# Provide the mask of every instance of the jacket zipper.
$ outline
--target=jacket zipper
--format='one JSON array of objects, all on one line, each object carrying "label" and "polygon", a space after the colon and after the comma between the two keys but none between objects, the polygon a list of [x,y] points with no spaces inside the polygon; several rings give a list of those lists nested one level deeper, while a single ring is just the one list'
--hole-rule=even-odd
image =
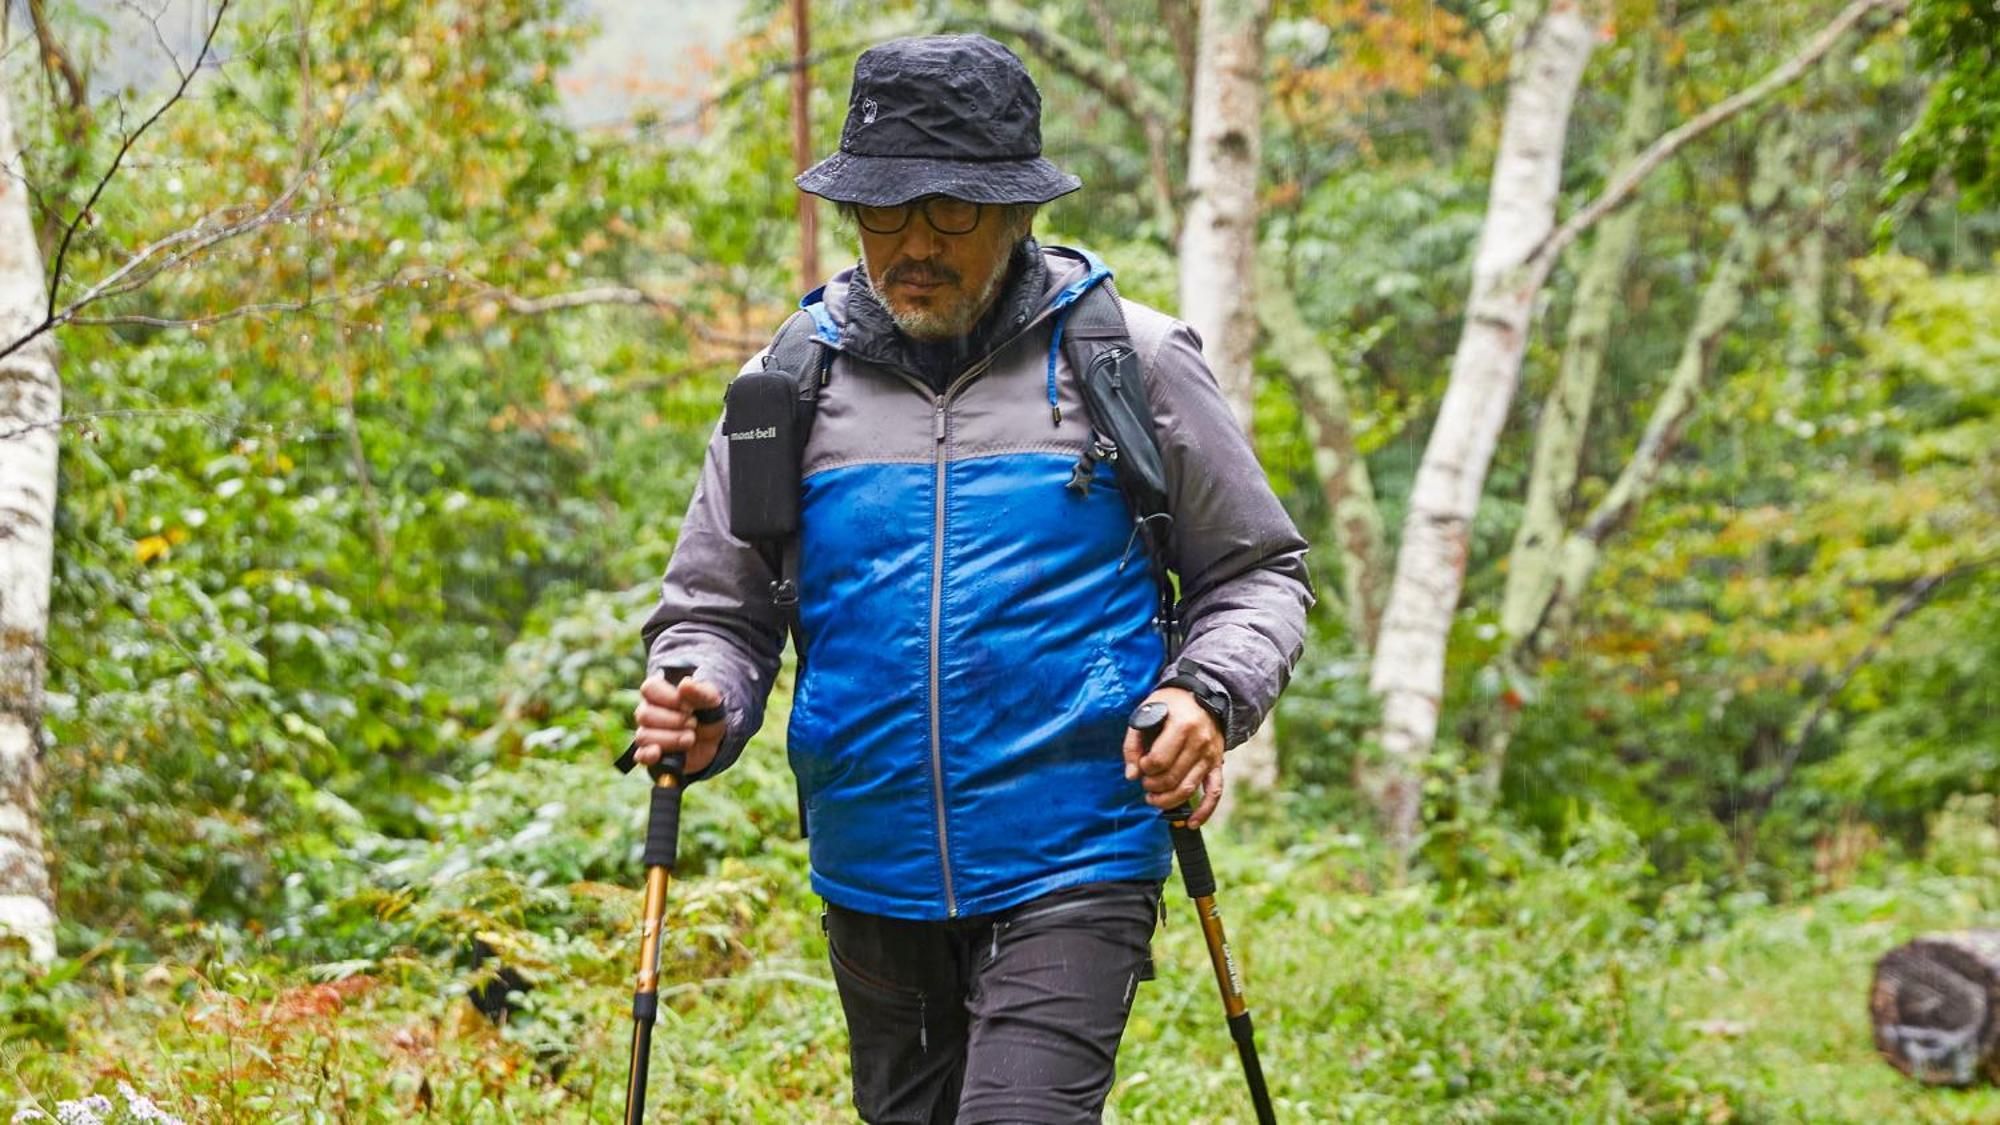
[{"label": "jacket zipper", "polygon": [[934,480],[933,559],[929,610],[928,673],[928,716],[935,824],[948,917],[959,916],[950,856],[942,762],[940,685],[941,677],[941,623],[949,405],[956,393],[990,367],[992,355],[1012,341],[1011,337],[948,383],[943,393],[934,393],[920,379],[895,367],[888,369],[931,399],[933,406]]},{"label": "jacket zipper", "polygon": [[928,667],[930,752],[936,829],[948,918],[959,916],[950,858],[942,765],[940,688],[941,672],[940,641],[949,406],[953,397],[966,385],[988,370],[994,357],[1040,323],[1051,310],[1046,310],[1019,326],[1013,334],[988,349],[986,355],[949,381],[943,393],[935,393],[923,380],[899,367],[878,364],[932,400],[934,411],[934,509]]},{"label": "jacket zipper", "polygon": [[941,709],[940,704],[941,648],[940,637],[943,563],[944,555],[947,424],[946,414],[950,387],[934,400],[934,519],[929,634],[929,727],[934,806],[948,917],[958,915],[949,850],[941,751]]}]

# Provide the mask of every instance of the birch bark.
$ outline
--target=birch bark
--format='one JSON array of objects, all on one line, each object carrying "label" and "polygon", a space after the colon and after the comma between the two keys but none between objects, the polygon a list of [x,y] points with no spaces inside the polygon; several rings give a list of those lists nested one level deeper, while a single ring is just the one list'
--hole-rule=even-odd
[{"label": "birch bark", "polygon": [[[0,933],[24,939],[34,960],[48,961],[55,955],[53,898],[43,849],[38,806],[46,633],[52,572],[54,515],[57,496],[57,421],[62,411],[52,338],[43,334],[0,360],[0,450]],[[45,318],[48,295],[7,93],[0,87],[0,339],[15,339],[31,330]]]},{"label": "birch bark", "polygon": [[1683,147],[1795,81],[1871,16],[1906,12],[1910,0],[1854,0],[1790,57],[1755,82],[1666,132],[1609,177],[1605,189],[1556,228],[1552,212],[1571,102],[1592,46],[1594,9],[1587,14],[1582,0],[1554,0],[1529,23],[1513,63],[1509,94],[1465,323],[1440,412],[1419,466],[1382,630],[1371,670],[1371,687],[1381,698],[1383,719],[1376,738],[1383,757],[1363,772],[1364,790],[1377,806],[1397,854],[1406,856],[1416,833],[1423,760],[1437,737],[1449,629],[1463,584],[1470,524],[1515,387],[1536,298],[1559,254],[1586,231],[1629,201],[1647,177]]},{"label": "birch bark", "polygon": [[[1632,518],[1654,488],[1660,472],[1700,402],[1701,391],[1712,374],[1723,337],[1739,315],[1750,274],[1781,197],[1786,158],[1794,147],[1783,138],[1774,138],[1762,146],[1748,206],[1706,283],[1673,371],[1633,455],[1607,493],[1576,530],[1566,535],[1556,527],[1550,556],[1536,560],[1545,570],[1513,610],[1521,627],[1509,628],[1499,664],[1511,676],[1530,677],[1542,654],[1573,623],[1582,591],[1587,588],[1599,565],[1605,542]],[[1518,713],[1506,708],[1486,726],[1480,778],[1488,793],[1497,792]]]},{"label": "birch bark", "polygon": [[1553,0],[1528,26],[1517,50],[1464,326],[1440,412],[1416,475],[1394,576],[1371,672],[1371,688],[1382,698],[1381,760],[1363,778],[1398,853],[1408,852],[1419,815],[1421,760],[1434,744],[1442,695],[1446,642],[1463,583],[1470,525],[1517,380],[1533,307],[1547,265],[1536,268],[1536,250],[1553,231],[1564,145],[1574,96],[1596,40],[1595,20],[1578,0]]},{"label": "birch bark", "polygon": [[1199,19],[1200,45],[1195,79],[1187,183],[1188,197],[1179,247],[1179,315],[1201,335],[1206,357],[1245,432],[1251,429],[1251,374],[1256,332],[1254,293],[1264,55],[1263,38],[1269,15],[1269,0],[1202,0]]},{"label": "birch bark", "polygon": [[[1252,431],[1252,366],[1257,334],[1255,283],[1265,33],[1270,13],[1270,0],[1202,0],[1199,13],[1197,66],[1194,78],[1187,180],[1188,198],[1178,249],[1180,316],[1202,337],[1204,353],[1239,424],[1247,434]],[[1267,720],[1255,735],[1230,753],[1228,786],[1220,815],[1227,817],[1236,793],[1274,787],[1279,767],[1273,724]]]}]

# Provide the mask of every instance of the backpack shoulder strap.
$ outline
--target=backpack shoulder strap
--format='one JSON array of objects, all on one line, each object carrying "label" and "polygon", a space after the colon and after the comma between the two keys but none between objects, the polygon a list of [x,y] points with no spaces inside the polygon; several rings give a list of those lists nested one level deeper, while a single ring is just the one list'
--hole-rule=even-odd
[{"label": "backpack shoulder strap", "polygon": [[763,363],[764,369],[781,371],[793,377],[796,388],[796,407],[795,443],[802,455],[816,415],[818,393],[830,373],[833,352],[818,317],[824,306],[817,304],[794,313],[782,324],[766,353]]},{"label": "backpack shoulder strap", "polygon": [[1167,482],[1142,363],[1109,272],[1088,255],[1081,255],[1090,269],[1080,292],[1067,305],[1057,326],[1058,345],[1076,380],[1094,434],[1076,467],[1070,486],[1086,492],[1097,461],[1109,461],[1135,521],[1135,534],[1145,546],[1160,592],[1160,619],[1171,652],[1178,649],[1179,621],[1169,556],[1172,523]]},{"label": "backpack shoulder strap", "polygon": [[[780,372],[792,379],[794,387],[794,463],[801,465],[816,416],[819,392],[828,378],[838,333],[822,303],[823,288],[807,295],[798,310],[782,324],[765,354],[762,367],[768,372]],[[773,600],[786,611],[796,647],[798,641],[796,607],[798,598],[796,532],[781,539],[756,543],[779,578],[773,587]]]},{"label": "backpack shoulder strap", "polygon": [[[776,333],[763,361],[764,370],[784,373],[792,379],[795,388],[793,439],[796,464],[801,465],[816,416],[819,393],[830,374],[838,333],[824,307],[821,289],[809,294]],[[782,611],[801,674],[806,657],[798,612],[799,548],[797,531],[781,539],[757,541],[754,545],[778,578],[772,585],[772,600]],[[810,835],[802,783],[796,794],[801,839]]]},{"label": "backpack shoulder strap", "polygon": [[1070,309],[1062,327],[1061,348],[1078,384],[1097,443],[1110,446],[1092,460],[1110,460],[1141,525],[1170,521],[1167,486],[1142,361],[1131,337],[1116,290],[1108,277],[1082,294]]}]

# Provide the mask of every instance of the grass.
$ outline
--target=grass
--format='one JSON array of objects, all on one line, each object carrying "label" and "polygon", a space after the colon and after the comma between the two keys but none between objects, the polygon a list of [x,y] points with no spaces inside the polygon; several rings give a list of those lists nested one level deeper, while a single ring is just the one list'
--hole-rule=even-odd
[{"label": "grass", "polygon": [[[1226,918],[1243,963],[1266,1071],[1283,1121],[1428,1122],[1987,1122],[2000,1120],[2000,1092],[1925,1090],[1874,1057],[1864,1007],[1872,959],[1916,932],[1995,923],[1993,887],[1976,879],[1902,874],[1793,905],[1719,908],[1695,888],[1638,907],[1638,862],[1626,841],[1613,833],[1504,887],[1365,890],[1367,862],[1357,843],[1332,835],[1290,843],[1213,836]],[[616,1120],[626,1068],[629,941],[638,896],[621,887],[582,882],[546,892],[568,901],[569,928],[518,943],[537,980],[516,1020],[499,1030],[474,1013],[464,994],[478,974],[413,950],[316,971],[258,957],[89,968],[71,985],[60,1054],[19,1039],[0,1049],[0,1081],[12,1087],[0,1110],[55,1104],[127,1082],[190,1122],[329,1121],[574,1122]],[[655,1039],[651,1103],[656,1121],[849,1121],[844,1033],[798,843],[784,842],[676,887],[665,1006]],[[1105,1120],[1115,1122],[1248,1121],[1248,1102],[1190,906],[1180,901],[1155,946],[1161,979],[1141,990]]]},{"label": "grass", "polygon": [[1918,1122],[1991,1123],[2000,1120],[2000,1089],[1925,1089],[1900,1075],[1877,1056],[1872,1045],[1866,991],[1877,957],[1919,933],[2000,924],[1992,908],[1993,888],[1944,879],[1920,879],[1894,889],[1859,887],[1749,919],[1726,933],[1683,952],[1670,966],[1669,1011],[1689,1021],[1711,1021],[1734,1034],[1696,1036],[1687,1047],[1694,1065],[1729,1077],[1746,1109],[1741,1120],[1783,1122]]}]

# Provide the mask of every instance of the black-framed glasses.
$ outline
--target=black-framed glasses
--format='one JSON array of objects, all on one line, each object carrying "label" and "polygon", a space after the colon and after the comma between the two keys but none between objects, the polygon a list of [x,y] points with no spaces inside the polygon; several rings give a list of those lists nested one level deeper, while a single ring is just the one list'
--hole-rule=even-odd
[{"label": "black-framed glasses", "polygon": [[899,233],[907,226],[914,212],[921,210],[927,222],[938,234],[957,235],[969,233],[979,225],[983,204],[941,195],[932,195],[911,202],[893,206],[856,206],[855,211],[859,225],[867,232],[884,235]]}]

